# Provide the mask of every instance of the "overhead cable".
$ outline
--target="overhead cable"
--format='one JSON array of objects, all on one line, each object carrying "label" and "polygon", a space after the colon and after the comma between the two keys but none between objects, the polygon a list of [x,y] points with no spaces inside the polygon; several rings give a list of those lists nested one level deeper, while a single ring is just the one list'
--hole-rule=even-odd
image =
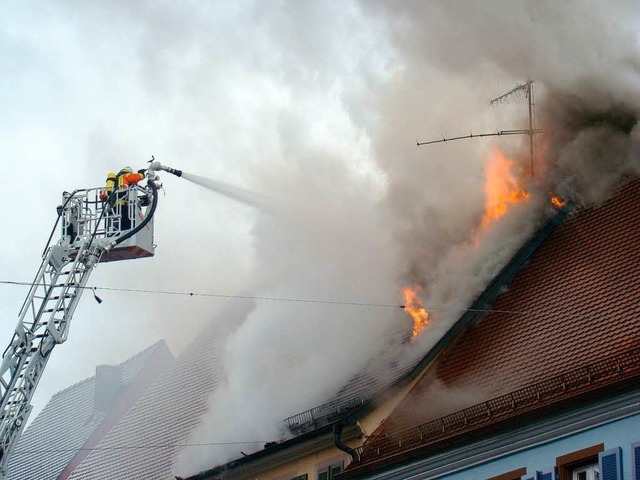
[{"label": "overhead cable", "polygon": [[[140,289],[117,287],[108,287],[87,286],[78,288],[90,289],[96,292],[97,290],[155,294],[179,296],[221,298],[251,300],[258,300],[288,302],[307,303],[338,305],[393,308],[404,308],[404,305],[392,304],[345,301],[340,301],[278,297],[271,297],[247,295],[192,292],[151,289]],[[16,285],[23,286],[31,286],[32,283],[20,281],[16,281],[0,280],[0,284]]]},{"label": "overhead cable", "polygon": [[[319,304],[382,308],[396,308],[405,309],[407,305],[399,304],[330,300],[310,299],[283,297],[273,297],[231,294],[192,292],[150,289],[139,289],[119,287],[108,287],[86,286],[81,288],[93,290],[94,294],[98,290],[151,294],[181,296],[246,300],[258,300],[279,302]],[[539,310],[531,311],[507,310],[488,308],[472,308],[454,305],[442,306],[425,304],[424,308],[428,311],[449,311],[479,313],[491,313],[509,315],[532,316],[551,316],[573,318],[583,318],[585,314],[579,313]],[[32,286],[30,282],[18,281],[0,280],[0,284],[24,286]]]},{"label": "overhead cable", "polygon": [[238,441],[234,442],[221,442],[199,443],[177,444],[155,445],[134,445],[114,447],[97,447],[89,448],[81,447],[77,448],[55,449],[21,450],[15,451],[14,454],[30,455],[34,454],[51,453],[79,452],[82,451],[107,451],[151,449],[169,449],[189,447],[206,446],[242,445],[251,444],[264,444],[272,442],[270,441]]}]

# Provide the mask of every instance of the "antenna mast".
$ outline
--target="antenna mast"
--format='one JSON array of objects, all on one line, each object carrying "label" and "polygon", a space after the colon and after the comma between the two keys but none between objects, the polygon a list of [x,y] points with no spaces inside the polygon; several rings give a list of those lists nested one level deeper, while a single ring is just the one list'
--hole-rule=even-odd
[{"label": "antenna mast", "polygon": [[476,138],[481,137],[514,135],[528,135],[529,139],[530,161],[531,175],[534,176],[534,170],[535,148],[534,135],[540,133],[544,132],[544,130],[534,128],[534,115],[533,84],[533,80],[529,79],[526,83],[519,85],[502,95],[490,101],[490,105],[494,105],[498,103],[508,103],[513,96],[524,95],[528,100],[529,129],[505,130],[499,130],[495,132],[476,134],[471,133],[468,135],[446,138],[424,142],[417,142],[417,146],[439,143],[445,143],[451,141]]},{"label": "antenna mast", "polygon": [[529,136],[530,158],[531,175],[534,176],[534,162],[535,156],[534,145],[534,134],[538,133],[541,131],[534,129],[534,119],[533,110],[534,104],[533,95],[532,80],[528,79],[526,83],[518,85],[508,92],[491,100],[490,105],[494,106],[495,104],[508,102],[511,97],[524,93],[524,94],[528,101],[528,108],[529,126],[528,130],[521,131]]}]

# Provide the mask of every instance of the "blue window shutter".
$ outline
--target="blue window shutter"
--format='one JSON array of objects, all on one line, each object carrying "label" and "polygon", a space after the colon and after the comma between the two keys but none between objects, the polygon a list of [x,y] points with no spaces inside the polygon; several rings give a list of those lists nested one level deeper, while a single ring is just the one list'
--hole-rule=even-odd
[{"label": "blue window shutter", "polygon": [[632,444],[632,464],[633,480],[640,480],[640,442]]},{"label": "blue window shutter", "polygon": [[554,480],[553,476],[553,472],[548,472],[536,471],[536,475],[535,479],[538,480]]},{"label": "blue window shutter", "polygon": [[621,448],[618,447],[611,450],[600,452],[598,456],[599,457],[600,479],[603,480],[622,480],[622,461]]}]

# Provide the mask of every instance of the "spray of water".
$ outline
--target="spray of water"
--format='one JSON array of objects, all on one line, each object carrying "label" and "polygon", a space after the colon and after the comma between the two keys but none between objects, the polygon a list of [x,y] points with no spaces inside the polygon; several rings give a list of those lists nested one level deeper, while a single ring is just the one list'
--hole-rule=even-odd
[{"label": "spray of water", "polygon": [[265,211],[269,210],[269,202],[267,197],[256,193],[218,181],[189,173],[183,172],[182,178],[209,190],[220,194],[249,206]]}]

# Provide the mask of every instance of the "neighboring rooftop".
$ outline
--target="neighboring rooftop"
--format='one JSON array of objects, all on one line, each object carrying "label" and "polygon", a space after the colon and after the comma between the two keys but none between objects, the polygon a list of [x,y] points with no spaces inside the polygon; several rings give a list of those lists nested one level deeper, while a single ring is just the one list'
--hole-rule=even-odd
[{"label": "neighboring rooftop", "polygon": [[[640,335],[640,297],[637,293],[640,280],[640,197],[640,180],[634,180],[621,188],[616,195],[599,208],[580,208],[533,253],[528,264],[510,283],[507,291],[492,304],[491,309],[480,321],[463,331],[443,352],[434,368],[418,382],[375,434],[389,436],[383,441],[369,441],[361,451],[369,457],[354,463],[351,468],[432,442],[451,434],[461,435],[478,427],[475,417],[489,423],[553,402],[565,400],[599,386],[638,374]],[[444,398],[455,396],[457,401],[439,401],[436,392]],[[447,422],[457,425],[453,430],[445,428]],[[439,431],[428,433],[436,423]],[[478,398],[494,400],[481,402]]]},{"label": "neighboring rooftop", "polygon": [[151,382],[174,359],[164,341],[160,341],[117,366],[98,366],[95,376],[71,386],[55,394],[22,435],[9,465],[9,478],[24,480],[66,479],[71,466],[78,463],[85,454],[83,448],[92,448],[128,410]]},{"label": "neighboring rooftop", "polygon": [[174,460],[207,409],[210,394],[223,377],[222,360],[224,343],[229,333],[237,324],[233,319],[226,320],[222,322],[213,322],[190,344],[169,369],[157,379],[136,404],[102,440],[97,447],[72,473],[69,480],[111,480],[115,478],[129,478],[160,479],[171,478],[172,468]]}]

